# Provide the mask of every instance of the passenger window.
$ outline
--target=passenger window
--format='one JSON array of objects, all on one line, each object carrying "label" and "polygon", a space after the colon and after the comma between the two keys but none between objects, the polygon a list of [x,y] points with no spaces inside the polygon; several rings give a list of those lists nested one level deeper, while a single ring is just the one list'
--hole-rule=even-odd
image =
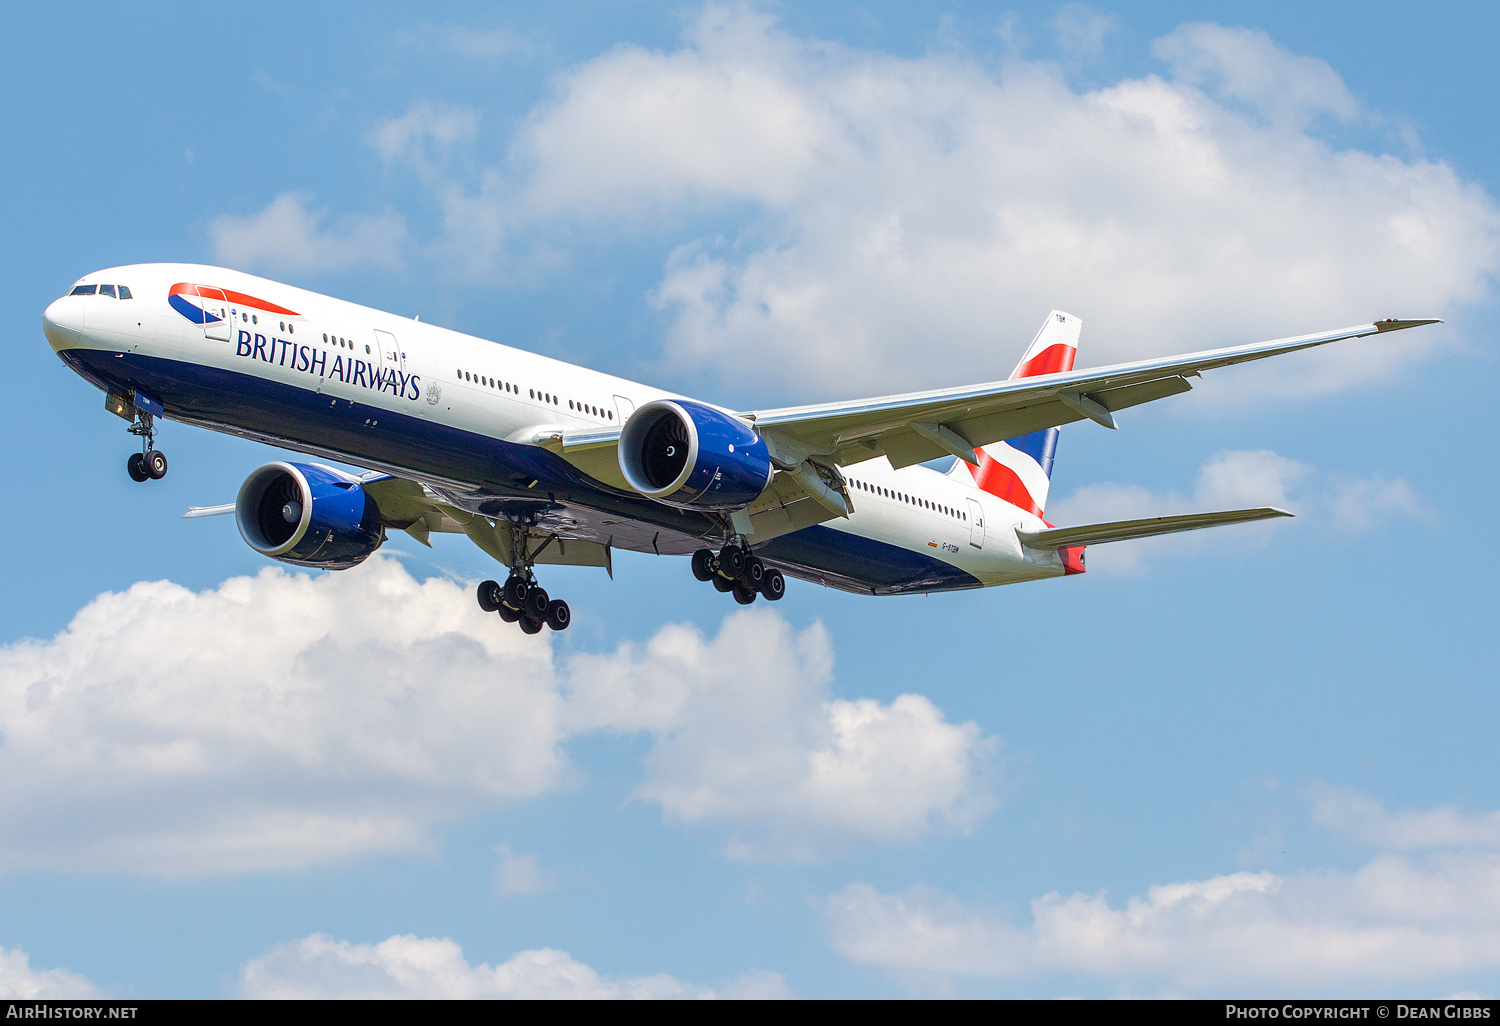
[{"label": "passenger window", "polygon": [[70,294],[74,296],[93,295],[97,292],[97,285],[81,285],[75,287]]}]

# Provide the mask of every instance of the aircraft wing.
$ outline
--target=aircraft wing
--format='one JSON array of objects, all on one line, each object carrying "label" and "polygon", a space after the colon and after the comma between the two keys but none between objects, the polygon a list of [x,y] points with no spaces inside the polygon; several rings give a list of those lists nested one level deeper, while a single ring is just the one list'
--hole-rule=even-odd
[{"label": "aircraft wing", "polygon": [[809,458],[849,466],[884,454],[898,468],[951,454],[977,464],[976,447],[1087,418],[1113,429],[1112,412],[1190,390],[1189,378],[1206,371],[1319,346],[1327,343],[1435,323],[1437,319],[1387,320],[1332,331],[1191,354],[970,386],[860,400],[754,412],[745,415],[773,445],[773,454],[786,466]]},{"label": "aircraft wing", "polygon": [[[490,519],[454,506],[419,482],[370,471],[360,477],[361,487],[374,498],[380,510],[384,527],[400,529],[430,548],[430,533],[466,534],[477,546],[507,567],[512,566],[517,546],[524,546],[535,564],[602,566],[612,575],[612,558],[609,546],[559,536]],[[192,519],[233,514],[235,503],[214,506],[189,508],[183,519]]]},{"label": "aircraft wing", "polygon": [[560,536],[485,517],[453,506],[421,483],[393,476],[371,473],[361,479],[362,488],[376,500],[385,526],[400,528],[425,545],[430,545],[429,537],[432,532],[464,534],[490,556],[508,567],[513,565],[518,546],[524,547],[532,562],[539,564],[601,566],[612,575],[612,556],[609,546]]},{"label": "aircraft wing", "polygon": [[1273,507],[1256,508],[1160,517],[1049,529],[1037,532],[1017,531],[1017,536],[1025,546],[1036,549],[1051,550],[1069,546],[1087,545],[1155,536],[1218,526],[1250,522],[1264,519],[1294,516],[1288,511]]}]

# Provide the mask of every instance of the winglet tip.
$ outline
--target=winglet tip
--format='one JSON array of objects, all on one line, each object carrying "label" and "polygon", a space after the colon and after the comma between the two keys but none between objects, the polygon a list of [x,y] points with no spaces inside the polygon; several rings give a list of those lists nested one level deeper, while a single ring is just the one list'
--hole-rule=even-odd
[{"label": "winglet tip", "polygon": [[1438,324],[1443,323],[1442,319],[1434,318],[1412,319],[1404,319],[1389,318],[1382,320],[1377,320],[1374,324],[1378,332],[1385,332],[1432,324]]}]

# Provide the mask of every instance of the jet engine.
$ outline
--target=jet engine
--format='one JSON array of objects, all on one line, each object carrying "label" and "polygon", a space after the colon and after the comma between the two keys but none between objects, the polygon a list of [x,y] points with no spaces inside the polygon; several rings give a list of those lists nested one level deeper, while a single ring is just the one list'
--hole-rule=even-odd
[{"label": "jet engine", "polygon": [[740,419],[705,405],[684,400],[665,400],[647,403],[633,413],[622,429],[618,450],[620,467],[627,482],[640,493],[667,504],[690,509],[725,510],[743,509],[755,500],[769,484],[774,471],[765,442]]},{"label": "jet engine", "polygon": [[244,540],[259,553],[287,563],[334,570],[354,567],[375,551],[385,540],[381,513],[374,499],[363,490],[358,479],[321,465],[274,462],[261,467],[250,474],[239,491],[235,506],[236,523]]}]

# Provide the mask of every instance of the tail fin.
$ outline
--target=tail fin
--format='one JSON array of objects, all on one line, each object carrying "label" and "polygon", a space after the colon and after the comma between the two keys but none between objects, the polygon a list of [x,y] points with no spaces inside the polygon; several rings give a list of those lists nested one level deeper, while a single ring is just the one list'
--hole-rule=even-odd
[{"label": "tail fin", "polygon": [[[977,487],[1039,517],[1043,516],[1059,430],[1055,427],[982,447],[978,454],[980,462],[977,467],[962,461],[956,462],[950,473],[955,476],[970,472]],[[1073,315],[1053,310],[1010,377],[1016,379],[1067,371],[1073,369],[1082,321]]]}]

